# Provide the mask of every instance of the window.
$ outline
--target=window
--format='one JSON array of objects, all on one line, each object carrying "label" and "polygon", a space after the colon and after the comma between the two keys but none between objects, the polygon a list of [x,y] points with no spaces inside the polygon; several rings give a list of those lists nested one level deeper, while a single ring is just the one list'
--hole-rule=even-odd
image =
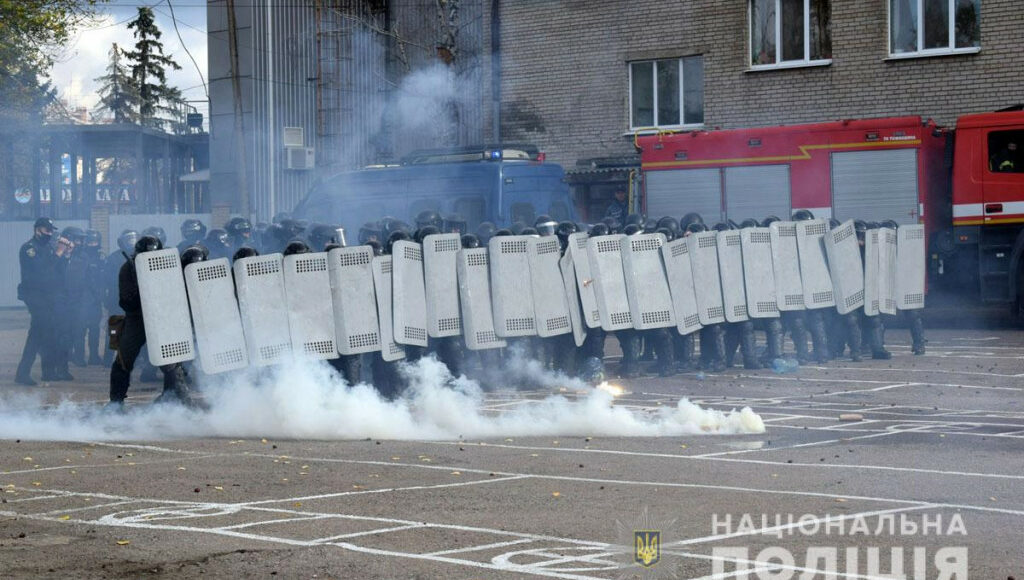
[{"label": "window", "polygon": [[831,21],[830,0],[750,0],[750,30],[751,66],[755,68],[769,68],[826,64],[831,60]]},{"label": "window", "polygon": [[980,0],[890,0],[889,12],[890,34],[890,54],[894,56],[909,56],[966,52],[976,52],[980,47]]},{"label": "window", "polygon": [[1021,155],[1022,152],[1020,148],[1024,143],[1024,131],[1018,130],[1011,131],[992,131],[988,136],[989,170],[993,172],[1008,173],[1024,173],[1024,159]]},{"label": "window", "polygon": [[532,226],[534,223],[536,218],[535,207],[530,203],[519,202],[517,203],[512,203],[510,207],[510,223],[520,222]]},{"label": "window", "polygon": [[673,127],[699,125],[703,123],[703,62],[702,55],[682,58],[632,62],[629,66],[630,100],[630,128]]}]

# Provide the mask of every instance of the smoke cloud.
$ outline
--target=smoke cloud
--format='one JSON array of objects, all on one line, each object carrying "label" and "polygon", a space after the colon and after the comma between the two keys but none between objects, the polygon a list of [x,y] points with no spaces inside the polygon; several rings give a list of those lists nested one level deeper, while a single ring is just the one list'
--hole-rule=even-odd
[{"label": "smoke cloud", "polygon": [[[525,436],[672,436],[711,433],[721,434],[762,433],[765,429],[762,419],[749,408],[727,413],[703,409],[685,399],[648,413],[613,405],[614,395],[588,387],[576,400],[559,394],[533,400],[500,412],[485,411],[484,392],[479,384],[464,377],[452,377],[444,365],[430,356],[402,368],[409,387],[397,401],[386,400],[370,385],[347,386],[325,363],[295,362],[227,377],[216,377],[203,393],[211,409],[202,412],[177,405],[129,406],[127,414],[101,412],[98,406],[66,402],[45,408],[26,396],[0,401],[0,438],[39,440],[156,440],[207,437],[349,440],[370,438],[405,440],[446,440]],[[583,386],[566,379],[565,385],[573,390]],[[558,376],[547,376],[548,385],[559,382]]]}]

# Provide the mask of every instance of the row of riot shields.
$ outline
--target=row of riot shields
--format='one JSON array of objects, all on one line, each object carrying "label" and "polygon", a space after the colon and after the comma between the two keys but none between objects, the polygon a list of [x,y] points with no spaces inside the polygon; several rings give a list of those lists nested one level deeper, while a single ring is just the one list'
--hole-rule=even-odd
[{"label": "row of riot shields", "polygon": [[862,255],[852,220],[830,230],[826,220],[772,223],[769,227],[695,233],[669,242],[662,234],[589,236],[583,232],[570,235],[563,250],[558,237],[502,236],[492,238],[486,248],[462,249],[458,233],[427,236],[423,243],[396,241],[390,255],[375,256],[369,246],[340,247],[327,252],[284,256],[277,254],[237,259],[232,266],[226,258],[190,264],[183,271],[175,249],[140,254],[136,260],[150,360],[157,366],[196,359],[207,374],[278,363],[289,356],[323,359],[377,352],[388,362],[405,358],[405,346],[426,347],[429,339],[462,336],[468,350],[502,348],[509,338],[530,336],[549,337],[571,334],[579,347],[591,328],[607,330],[675,328],[684,335],[711,324],[777,317],[784,311],[835,307],[842,315],[862,307],[868,316],[924,307],[924,232],[922,226],[868,230]]}]

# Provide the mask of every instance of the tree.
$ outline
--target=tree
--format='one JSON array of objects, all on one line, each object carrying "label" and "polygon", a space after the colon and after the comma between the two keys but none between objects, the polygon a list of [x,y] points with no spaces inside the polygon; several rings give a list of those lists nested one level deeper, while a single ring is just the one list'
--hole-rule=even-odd
[{"label": "tree", "polygon": [[100,85],[98,92],[101,100],[93,113],[98,115],[111,114],[115,123],[133,123],[137,121],[138,115],[139,96],[128,68],[124,62],[124,53],[115,42],[109,52],[109,61],[105,75],[95,79]]},{"label": "tree", "polygon": [[180,91],[167,84],[166,73],[167,69],[180,70],[180,66],[170,57],[164,54],[160,31],[156,24],[152,9],[147,6],[139,7],[137,18],[128,24],[128,28],[133,29],[136,40],[134,50],[124,53],[131,63],[132,78],[138,95],[138,118],[141,125],[162,128],[172,120],[175,109],[175,105],[181,101]]}]

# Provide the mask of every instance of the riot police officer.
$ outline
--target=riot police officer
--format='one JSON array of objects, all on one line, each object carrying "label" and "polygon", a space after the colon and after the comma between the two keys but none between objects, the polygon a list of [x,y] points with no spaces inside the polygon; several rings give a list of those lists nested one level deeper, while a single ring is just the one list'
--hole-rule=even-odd
[{"label": "riot police officer", "polygon": [[338,243],[337,236],[337,226],[322,224],[317,224],[312,227],[309,234],[309,242],[312,249],[317,252],[325,251],[325,247],[329,244]]},{"label": "riot police officer", "polygon": [[157,238],[164,247],[167,242],[166,231],[160,226],[151,226],[144,229],[141,234],[143,236],[151,236]]},{"label": "riot police officer", "polygon": [[84,337],[88,355],[87,365],[102,365],[103,362],[99,355],[100,330],[102,317],[102,307],[104,296],[104,273],[105,257],[101,249],[102,238],[100,232],[93,230],[86,230],[85,243],[79,250],[86,263],[85,289],[77,323],[80,332],[75,337],[73,355],[78,351],[77,359],[84,359],[87,351],[82,351]]},{"label": "riot police officer", "polygon": [[208,231],[204,245],[209,251],[210,259],[216,259],[228,257],[232,256],[232,249],[229,235],[225,230],[217,228]]},{"label": "riot police officer", "polygon": [[[830,356],[825,319],[824,309],[820,308],[804,311],[805,324],[811,336],[812,354],[813,359],[819,363],[827,362]],[[805,221],[815,219],[813,213],[806,209],[800,209],[792,213],[792,221]],[[801,357],[801,345],[797,343],[797,356],[799,361]],[[806,342],[803,340],[803,348],[806,353]],[[794,334],[793,339],[796,344],[797,339]],[[804,359],[808,358],[805,353]]]},{"label": "riot police officer", "polygon": [[19,384],[30,386],[37,384],[29,376],[37,354],[41,358],[43,380],[58,380],[55,371],[55,358],[56,354],[54,308],[57,298],[56,292],[58,260],[68,249],[59,245],[55,251],[51,245],[55,228],[53,221],[49,218],[41,217],[34,222],[33,237],[20,247],[19,254],[21,281],[18,287],[18,298],[25,303],[30,315],[30,324],[21,359],[17,368],[15,381]]},{"label": "riot police officer", "polygon": [[244,245],[252,245],[252,226],[248,219],[241,217],[233,217],[225,225],[223,229],[227,233],[231,251],[237,250]]},{"label": "riot police officer", "polygon": [[440,213],[434,210],[424,210],[419,212],[415,218],[415,226],[418,229],[428,226],[432,226],[436,228],[440,231],[443,226],[443,220]]},{"label": "riot police officer", "polygon": [[[81,228],[70,226],[63,229],[57,245],[64,241],[70,247],[58,261],[58,297],[55,307],[55,341],[57,348],[57,355],[55,361],[57,375],[67,380],[72,380],[68,367],[71,357],[71,351],[78,333],[77,323],[86,288],[87,262],[79,250],[84,244],[85,233]],[[79,366],[85,366],[84,359],[77,362]]]},{"label": "riot police officer", "polygon": [[190,218],[183,221],[180,229],[182,240],[177,246],[179,254],[183,254],[186,249],[202,242],[207,232],[207,227],[199,220],[194,218]]},{"label": "riot police officer", "polygon": [[443,233],[456,233],[462,235],[468,233],[468,225],[466,220],[462,215],[455,213],[449,214],[444,217],[442,229]]}]

